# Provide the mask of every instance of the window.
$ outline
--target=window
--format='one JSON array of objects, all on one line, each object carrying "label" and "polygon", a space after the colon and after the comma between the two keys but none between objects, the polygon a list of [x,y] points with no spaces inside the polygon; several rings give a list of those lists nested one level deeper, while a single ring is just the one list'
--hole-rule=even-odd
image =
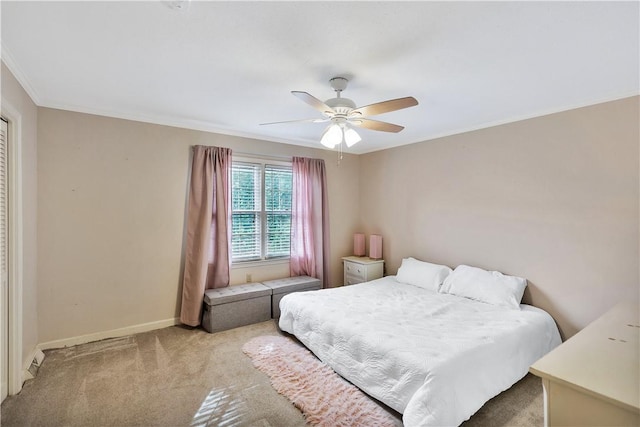
[{"label": "window", "polygon": [[232,166],[232,262],[255,261],[288,257],[290,252],[292,173],[291,166],[283,163],[273,164],[256,160],[249,161],[233,161]]}]

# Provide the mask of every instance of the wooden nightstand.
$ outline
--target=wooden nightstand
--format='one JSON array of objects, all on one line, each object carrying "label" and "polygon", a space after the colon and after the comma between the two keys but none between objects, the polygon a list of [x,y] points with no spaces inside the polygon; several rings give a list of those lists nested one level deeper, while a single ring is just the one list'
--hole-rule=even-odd
[{"label": "wooden nightstand", "polygon": [[351,285],[369,281],[383,277],[384,264],[384,260],[374,260],[367,257],[348,256],[342,258],[344,265],[344,285]]}]

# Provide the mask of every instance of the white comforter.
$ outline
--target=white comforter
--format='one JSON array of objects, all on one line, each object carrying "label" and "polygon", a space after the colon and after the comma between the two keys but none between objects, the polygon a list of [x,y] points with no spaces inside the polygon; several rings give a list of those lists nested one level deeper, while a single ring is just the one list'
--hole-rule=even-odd
[{"label": "white comforter", "polygon": [[370,395],[403,414],[403,421],[406,426],[455,426],[468,419],[487,401],[525,376],[530,365],[561,342],[557,327],[549,314],[531,306],[521,304],[521,310],[512,310],[447,294],[436,293],[396,281],[393,275],[367,283],[338,288],[288,294],[281,300],[279,328],[294,335],[321,359],[341,375]]}]

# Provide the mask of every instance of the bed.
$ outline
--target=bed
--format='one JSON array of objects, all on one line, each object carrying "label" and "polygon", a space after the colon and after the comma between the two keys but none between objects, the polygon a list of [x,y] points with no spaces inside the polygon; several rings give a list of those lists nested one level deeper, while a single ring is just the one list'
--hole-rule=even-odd
[{"label": "bed", "polygon": [[[556,325],[549,314],[538,308],[520,303],[526,283],[499,289],[508,297],[505,301],[493,295],[477,297],[478,292],[484,293],[488,287],[507,282],[499,280],[513,276],[495,276],[497,272],[467,271],[475,267],[460,266],[452,273],[448,268],[437,277],[427,267],[426,280],[415,267],[408,276],[404,260],[397,276],[389,276],[361,284],[317,291],[288,294],[280,302],[281,316],[278,324],[282,330],[294,335],[321,360],[362,390],[402,414],[405,426],[458,426],[477,411],[485,402],[513,385],[527,374],[529,366],[562,342]],[[467,267],[464,273],[451,280],[461,267]]]}]

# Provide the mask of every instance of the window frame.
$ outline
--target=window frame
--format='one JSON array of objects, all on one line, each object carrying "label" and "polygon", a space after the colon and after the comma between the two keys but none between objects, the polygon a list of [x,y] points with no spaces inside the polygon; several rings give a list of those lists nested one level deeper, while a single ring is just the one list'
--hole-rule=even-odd
[{"label": "window frame", "polygon": [[[266,187],[265,170],[268,164],[270,166],[283,167],[292,170],[292,161],[283,160],[260,156],[255,157],[247,155],[232,155],[232,165],[230,171],[229,181],[231,186],[233,169],[234,164],[240,163],[260,165],[260,187],[261,195],[259,216],[260,224],[260,258],[255,258],[244,260],[233,260],[232,245],[230,249],[231,268],[241,268],[266,265],[289,263],[290,258],[290,254],[279,256],[266,257],[268,240],[267,214],[266,205]],[[230,213],[231,215],[230,222],[232,225],[233,219],[233,189],[230,189],[231,205]],[[233,238],[233,226],[230,227],[231,235],[231,241]]]}]

